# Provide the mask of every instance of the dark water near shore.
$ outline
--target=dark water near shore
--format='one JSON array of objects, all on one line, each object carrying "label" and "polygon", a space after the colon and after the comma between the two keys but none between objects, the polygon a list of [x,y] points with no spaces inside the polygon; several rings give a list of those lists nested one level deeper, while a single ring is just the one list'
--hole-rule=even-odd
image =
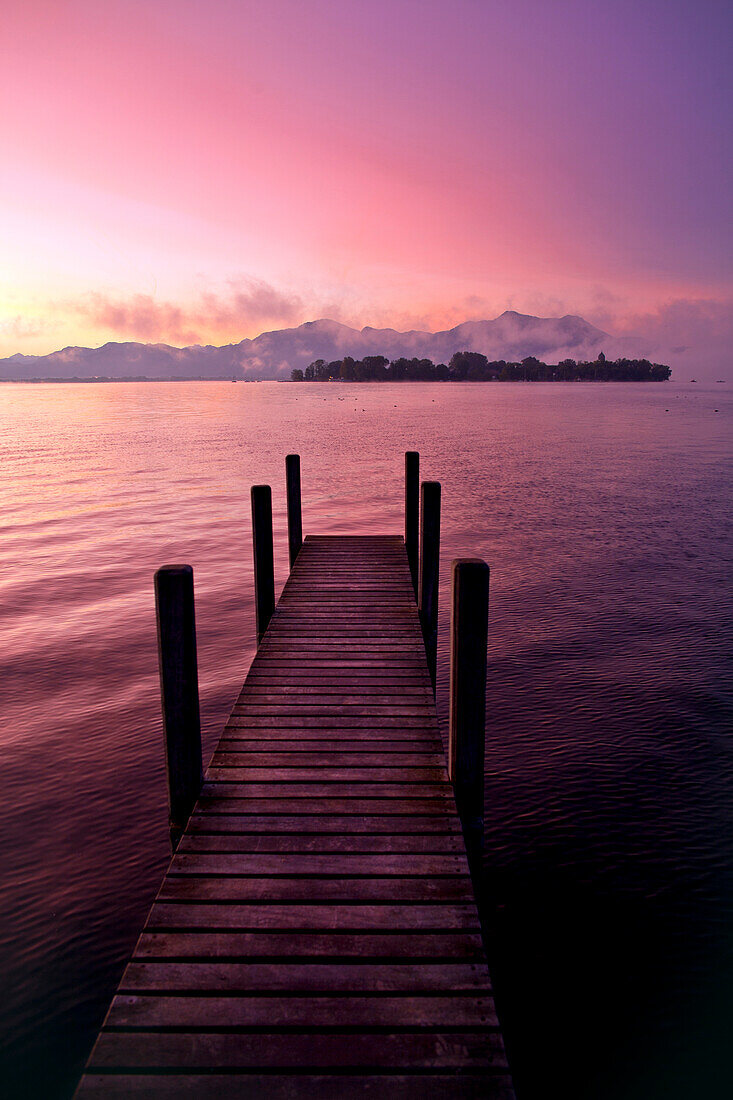
[{"label": "dark water near shore", "polygon": [[0,595],[2,611],[0,763],[2,1094],[8,1096],[69,1097],[167,862],[168,846],[151,575],[161,562],[189,561],[195,571],[201,692],[207,754],[212,748],[254,652],[249,485],[269,480],[274,486],[278,587],[286,571],[283,456],[294,449],[303,456],[304,529],[316,533],[401,531],[403,451],[420,449],[423,477],[442,480],[444,495],[439,702],[445,709],[448,571],[454,555],[483,555],[492,566],[487,741],[487,877],[491,903],[492,962],[508,1047],[522,1098],[727,1097],[733,1084],[726,1050],[733,1016],[733,755],[731,751],[731,394],[728,386],[516,384],[368,386],[160,384],[0,386],[0,450],[3,460]]}]

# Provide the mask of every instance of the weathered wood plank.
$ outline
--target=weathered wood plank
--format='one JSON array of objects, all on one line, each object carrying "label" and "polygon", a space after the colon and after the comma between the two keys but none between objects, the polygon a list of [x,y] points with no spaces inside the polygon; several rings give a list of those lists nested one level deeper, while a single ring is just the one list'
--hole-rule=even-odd
[{"label": "weathered wood plank", "polygon": [[358,712],[365,707],[364,713],[388,713],[393,710],[400,714],[423,714],[426,701],[425,690],[422,686],[407,692],[396,686],[392,689],[385,687],[380,691],[364,691],[357,685],[351,688],[341,687],[337,690],[325,691],[320,684],[305,686],[299,690],[281,691],[271,686],[269,691],[251,689],[240,695],[235,703],[235,712],[257,712],[259,708],[296,709],[311,713],[323,709],[330,713],[333,707],[345,707]]},{"label": "weathered wood plank", "polygon": [[351,602],[345,607],[343,603],[336,607],[324,606],[321,601],[284,595],[272,621],[280,626],[290,623],[299,623],[308,625],[314,621],[321,625],[331,628],[339,628],[343,625],[349,626],[355,623],[361,625],[367,622],[382,625],[390,629],[399,625],[401,629],[409,629],[412,624],[412,616],[413,604],[409,598],[390,600],[388,608],[379,602],[365,600],[362,606],[357,607]]},{"label": "weathered wood plank", "polygon": [[[404,798],[313,797],[309,795],[279,797],[253,796],[243,787],[238,791],[215,791],[202,795],[198,802],[199,811],[210,814],[220,813],[225,814],[248,812],[253,815],[272,814],[293,814],[307,812],[314,817],[322,815],[319,820],[330,815],[375,816],[382,814],[386,816],[421,815],[437,815],[444,821],[448,820],[452,826],[459,821],[457,814],[447,813],[448,806],[452,810],[452,805],[448,799]],[[358,823],[354,822],[354,827],[358,829]]]},{"label": "weathered wood plank", "polygon": [[434,731],[437,727],[437,722],[427,715],[390,715],[332,714],[305,715],[301,713],[287,713],[279,714],[273,709],[271,713],[259,714],[234,714],[228,722],[228,726],[244,728],[266,728],[275,727],[297,729],[344,729],[355,728],[388,730],[415,729]]},{"label": "weathered wood plank", "polygon": [[[336,680],[340,685],[342,676],[344,687],[362,684],[375,686],[383,683],[387,689],[403,686],[426,687],[423,671],[418,672],[413,665],[399,665],[395,662],[377,665],[357,659],[351,660],[342,652],[339,656],[324,659],[309,657],[308,662],[308,679],[315,686],[333,685]],[[273,685],[281,683],[295,685],[302,682],[303,673],[301,669],[305,659],[301,656],[287,656],[282,659],[269,659],[257,668],[253,685],[259,685],[266,677],[266,682]],[[292,679],[299,676],[299,680]]]},{"label": "weathered wood plank", "polygon": [[230,833],[234,835],[291,834],[297,837],[312,835],[351,836],[359,839],[363,836],[462,836],[460,823],[456,813],[447,818],[443,813],[433,815],[389,813],[377,815],[366,812],[357,816],[311,813],[294,813],[291,803],[282,813],[269,813],[243,812],[241,803],[236,803],[237,808],[227,810],[217,806],[196,810],[190,819],[186,835],[196,835],[200,833]]},{"label": "weathered wood plank", "polygon": [[423,815],[436,814],[444,820],[448,816],[452,823],[459,821],[456,814],[447,815],[447,810],[452,804],[445,798],[386,798],[331,797],[292,793],[285,798],[280,788],[279,796],[254,795],[241,785],[238,790],[226,791],[221,790],[202,795],[198,804],[201,811],[211,813],[291,814],[306,811],[313,815],[396,815],[400,816],[413,813]]},{"label": "weathered wood plank", "polygon": [[[333,668],[319,663],[309,670],[308,682],[304,683],[297,666],[289,665],[267,666],[266,675],[258,674],[248,685],[237,701],[248,700],[254,696],[276,694],[280,700],[285,696],[345,696],[348,701],[352,701],[352,696],[361,694],[389,700],[394,696],[402,697],[407,694],[421,704],[428,702],[424,693],[431,689],[422,676],[415,675],[403,669],[368,668],[350,669],[336,666],[335,674]],[[295,675],[300,676],[300,681],[293,679]]]},{"label": "weathered wood plank", "polygon": [[283,639],[312,637],[317,640],[321,636],[328,642],[333,637],[362,637],[365,643],[382,644],[394,640],[403,644],[416,643],[409,618],[393,620],[389,623],[383,620],[375,619],[366,612],[347,620],[339,620],[326,610],[321,613],[310,612],[302,619],[293,615],[286,615],[278,619],[269,640],[274,644]]},{"label": "weathered wood plank", "polygon": [[430,903],[418,905],[313,903],[309,904],[204,903],[156,902],[152,907],[145,930],[166,929],[213,929],[316,930],[327,929],[350,930],[418,930],[443,931],[480,929],[475,904]]},{"label": "weathered wood plank", "polygon": [[459,1074],[376,1074],[363,1075],[334,1073],[330,1075],[288,1074],[284,1076],[234,1073],[222,1074],[209,1072],[205,1074],[181,1073],[167,1075],[91,1073],[84,1078],[77,1095],[83,1100],[123,1100],[154,1097],[158,1100],[244,1100],[300,1100],[384,1100],[386,1089],[391,1100],[515,1100],[510,1077],[501,1073]]},{"label": "weathered wood plank", "polygon": [[221,876],[264,875],[268,876],[291,875],[325,875],[352,876],[417,875],[421,876],[468,875],[467,859],[457,854],[428,854],[406,853],[372,854],[350,853],[316,854],[301,853],[295,854],[193,854],[177,850],[169,869],[170,874],[216,875]]},{"label": "weathered wood plank", "polygon": [[500,1036],[493,1030],[474,1032],[424,1032],[416,1034],[353,1034],[345,1044],[343,1036],[319,1033],[295,1034],[233,1034],[192,1031],[185,1034],[152,1032],[107,1033],[100,1036],[90,1058],[90,1066],[95,1069],[146,1067],[204,1070],[213,1065],[225,1069],[273,1067],[301,1071],[305,1069],[358,1068],[394,1069],[408,1065],[413,1069],[507,1068]]},{"label": "weathered wood plank", "polygon": [[383,877],[361,878],[355,877],[323,878],[315,876],[304,878],[272,877],[246,877],[226,876],[216,877],[168,874],[157,897],[160,902],[248,902],[265,901],[273,904],[287,902],[368,902],[383,903],[472,902],[474,896],[469,876]]},{"label": "weathered wood plank", "polygon": [[302,748],[298,751],[245,751],[240,746],[255,744],[251,741],[240,742],[222,739],[211,763],[218,767],[260,768],[267,764],[272,767],[336,768],[346,766],[356,769],[361,768],[371,769],[382,761],[391,768],[405,766],[429,766],[441,770],[445,766],[437,752],[393,753],[372,752],[358,751],[340,751],[331,753],[324,751],[310,751]]},{"label": "weathered wood plank", "polygon": [[316,717],[333,718],[345,717],[350,718],[366,717],[373,718],[392,717],[398,721],[412,717],[423,719],[424,713],[422,706],[414,705],[407,699],[404,703],[380,704],[345,704],[338,702],[320,702],[312,701],[296,703],[284,699],[268,703],[245,703],[235,705],[231,714],[236,717],[257,717],[266,716],[306,718]]},{"label": "weathered wood plank", "polygon": [[266,833],[242,834],[236,832],[237,824],[235,819],[225,832],[205,833],[195,830],[189,830],[180,841],[176,852],[182,854],[186,852],[299,853],[313,852],[324,853],[334,852],[365,853],[459,853],[464,854],[462,840],[457,834],[402,835],[390,833],[386,835],[371,835],[319,833],[315,834],[297,831],[293,834]]},{"label": "weathered wood plank", "polygon": [[450,802],[450,794],[443,784],[428,784],[376,782],[334,779],[331,783],[326,779],[307,781],[292,779],[248,782],[243,777],[227,779],[207,779],[202,798],[213,797],[224,799],[237,797],[255,800],[271,797],[275,800],[278,796],[317,801],[332,800],[345,797],[350,793],[364,799],[384,800],[389,799],[409,799],[426,801],[431,800],[443,810]]},{"label": "weathered wood plank", "polygon": [[384,994],[378,997],[341,996],[337,997],[260,996],[248,994],[242,996],[230,995],[222,996],[135,994],[118,994],[113,1001],[107,1021],[108,1026],[117,1028],[184,1027],[251,1027],[328,1028],[334,1026],[334,1021],[346,1028],[382,1028],[400,1026],[416,1029],[447,1027],[479,1029],[498,1025],[492,998],[480,996],[399,996]]},{"label": "weathered wood plank", "polygon": [[346,643],[357,645],[365,651],[391,653],[400,650],[407,652],[415,652],[415,642],[410,630],[403,631],[359,628],[331,630],[315,626],[311,628],[302,628],[295,624],[291,627],[280,623],[276,638],[268,647],[268,652],[274,645],[283,646],[292,645],[300,649],[339,647]]},{"label": "weathered wood plank", "polygon": [[309,767],[305,765],[274,767],[240,766],[237,762],[216,757],[205,774],[210,781],[223,780],[253,783],[285,781],[311,782],[383,783],[418,784],[441,783],[446,781],[442,767],[409,767],[399,768],[362,766],[358,768],[338,766],[325,766]]},{"label": "weathered wood plank", "polygon": [[[387,667],[399,663],[416,663],[422,654],[417,645],[409,636],[389,637],[380,632],[372,638],[359,633],[339,633],[331,636],[321,633],[308,634],[300,631],[283,632],[264,640],[263,658],[291,656],[306,665],[314,658],[340,659],[351,656],[371,661],[373,667]],[[343,648],[348,643],[349,649]]]},{"label": "weathered wood plank", "polygon": [[178,932],[166,933],[142,933],[135,951],[135,959],[234,958],[241,962],[246,958],[265,956],[273,958],[320,957],[335,959],[350,957],[363,960],[407,958],[437,961],[443,958],[483,960],[482,938],[476,933],[388,933],[298,932],[267,931],[244,933]]},{"label": "weathered wood plank", "polygon": [[167,962],[135,961],[128,964],[120,981],[119,992],[163,991],[220,992],[240,992],[252,995],[279,991],[291,993],[325,994],[362,992],[385,993],[490,992],[486,969],[479,963],[443,961],[439,963],[361,962],[315,963],[278,960],[274,962]]},{"label": "weathered wood plank", "polygon": [[394,738],[374,740],[361,735],[359,731],[354,735],[335,739],[329,734],[302,739],[286,733],[285,738],[263,740],[259,733],[254,734],[241,727],[235,727],[223,733],[216,751],[270,757],[281,756],[306,755],[311,757],[332,756],[336,763],[357,757],[376,757],[388,764],[396,758],[406,758],[419,763],[436,760],[444,765],[443,744],[437,732],[427,736],[420,732],[418,738],[398,735]]},{"label": "weathered wood plank", "polygon": [[342,651],[330,656],[318,656],[304,651],[299,654],[269,657],[265,654],[259,654],[253,667],[257,673],[273,669],[292,670],[303,676],[307,665],[308,674],[313,671],[322,676],[330,670],[357,671],[361,674],[374,676],[381,675],[391,675],[400,676],[406,671],[413,675],[424,676],[424,671],[411,656],[404,660],[392,654],[383,661],[377,661]]},{"label": "weathered wood plank", "polygon": [[442,742],[436,729],[428,730],[417,728],[402,730],[383,730],[368,728],[358,728],[334,729],[323,731],[317,728],[306,730],[259,728],[253,731],[242,725],[225,727],[222,741],[235,741],[239,743],[272,744],[274,750],[285,743],[302,745],[304,751],[327,744],[338,746],[340,750],[347,751],[346,746],[360,746],[364,749],[374,745],[374,751],[380,753],[409,751],[409,745],[416,748],[424,747],[427,752],[442,749]]},{"label": "weathered wood plank", "polygon": [[[388,619],[374,614],[367,600],[360,604],[350,596],[346,597],[336,595],[331,600],[321,599],[306,608],[302,604],[302,600],[298,597],[298,611],[281,611],[275,619],[276,629],[273,627],[273,636],[282,629],[298,626],[308,629],[314,626],[328,631],[349,633],[355,628],[359,629],[365,627],[374,630],[395,631],[406,635],[411,628],[411,618],[413,611],[405,599],[404,609]],[[350,605],[355,609],[347,616],[338,611],[338,605],[347,597]]]}]

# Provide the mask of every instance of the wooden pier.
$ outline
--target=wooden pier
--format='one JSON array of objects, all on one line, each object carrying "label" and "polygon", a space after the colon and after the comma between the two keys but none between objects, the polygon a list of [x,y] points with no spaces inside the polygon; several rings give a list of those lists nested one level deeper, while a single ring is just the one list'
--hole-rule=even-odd
[{"label": "wooden pier", "polygon": [[308,537],[294,553],[292,572],[265,629],[255,658],[207,771],[197,800],[93,1050],[77,1094],[80,1100],[96,1097],[241,1098],[330,1100],[471,1097],[509,1099],[513,1093],[492,996],[462,829],[440,737],[413,576],[402,536]]}]

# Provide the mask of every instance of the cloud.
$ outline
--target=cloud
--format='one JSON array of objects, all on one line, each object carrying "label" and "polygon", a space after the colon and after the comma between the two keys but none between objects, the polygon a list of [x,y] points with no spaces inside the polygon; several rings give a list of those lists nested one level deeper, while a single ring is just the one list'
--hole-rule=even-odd
[{"label": "cloud", "polygon": [[126,338],[155,342],[167,341],[176,344],[191,344],[213,339],[222,342],[228,339],[237,341],[250,333],[246,331],[253,325],[266,323],[285,324],[300,321],[304,305],[300,296],[283,293],[262,280],[241,278],[229,280],[224,293],[208,291],[200,293],[194,303],[188,308],[145,294],[137,294],[123,298],[93,292],[69,305],[88,322]]},{"label": "cloud", "polygon": [[0,336],[15,339],[23,339],[36,337],[49,330],[49,322],[33,317],[27,317],[17,314],[16,316],[0,321]]},{"label": "cloud", "polygon": [[646,345],[646,354],[674,367],[674,379],[684,380],[688,373],[698,378],[714,379],[729,376],[733,341],[733,300],[678,298],[662,304],[650,311],[621,313],[613,320],[617,335],[634,335]]},{"label": "cloud", "polygon": [[[434,303],[421,310],[397,309],[381,304],[373,304],[361,309],[355,306],[340,318],[358,328],[368,325],[375,328],[389,328],[402,332],[414,330],[432,332],[450,329],[468,320],[483,320],[493,317],[497,312],[493,305],[486,298],[471,294],[447,305]],[[336,312],[323,313],[330,318],[338,319]]]},{"label": "cloud", "polygon": [[207,291],[201,295],[202,304],[207,318],[211,318],[216,326],[225,327],[233,325],[258,323],[264,320],[286,323],[299,320],[303,310],[303,302],[299,295],[289,295],[279,291],[264,281],[252,279],[228,280],[228,296],[223,298]]},{"label": "cloud", "polygon": [[93,324],[126,337],[150,341],[171,340],[175,342],[195,342],[198,338],[198,329],[192,326],[190,319],[181,308],[170,303],[160,301],[149,295],[137,294],[125,299],[114,299],[99,293],[91,293],[75,304],[76,311]]},{"label": "cloud", "polygon": [[671,300],[648,312],[632,313],[617,317],[615,324],[617,333],[639,335],[662,344],[675,345],[681,348],[708,347],[724,344],[730,349],[733,339],[733,301],[710,299],[684,299]]}]

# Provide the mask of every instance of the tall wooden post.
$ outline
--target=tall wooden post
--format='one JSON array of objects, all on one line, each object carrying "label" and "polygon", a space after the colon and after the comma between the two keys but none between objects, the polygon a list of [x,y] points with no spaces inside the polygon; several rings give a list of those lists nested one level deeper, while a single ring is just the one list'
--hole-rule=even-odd
[{"label": "tall wooden post", "polygon": [[154,576],[162,710],[165,736],[171,846],[175,850],[200,792],[203,778],[194,605],[193,570],[189,565],[168,565],[160,568]]},{"label": "tall wooden post", "polygon": [[296,454],[286,455],[286,484],[289,562],[290,570],[292,570],[302,544],[301,478],[300,473],[300,456]]},{"label": "tall wooden post", "polygon": [[482,559],[456,559],[452,564],[452,599],[449,732],[449,774],[454,787],[457,807],[462,824],[471,869],[479,875],[484,835],[485,698],[488,625],[489,567]]},{"label": "tall wooden post", "polygon": [[441,486],[439,482],[423,482],[421,488],[420,515],[420,549],[418,599],[419,611],[426,651],[427,661],[434,693],[436,687],[437,641],[440,530]]},{"label": "tall wooden post", "polygon": [[271,487],[267,485],[258,485],[251,488],[252,523],[253,537],[257,644],[261,643],[275,608],[272,503]]},{"label": "tall wooden post", "polygon": [[406,551],[416,597],[418,593],[419,551],[419,501],[420,497],[419,474],[419,452],[409,450],[405,455],[405,543]]}]

